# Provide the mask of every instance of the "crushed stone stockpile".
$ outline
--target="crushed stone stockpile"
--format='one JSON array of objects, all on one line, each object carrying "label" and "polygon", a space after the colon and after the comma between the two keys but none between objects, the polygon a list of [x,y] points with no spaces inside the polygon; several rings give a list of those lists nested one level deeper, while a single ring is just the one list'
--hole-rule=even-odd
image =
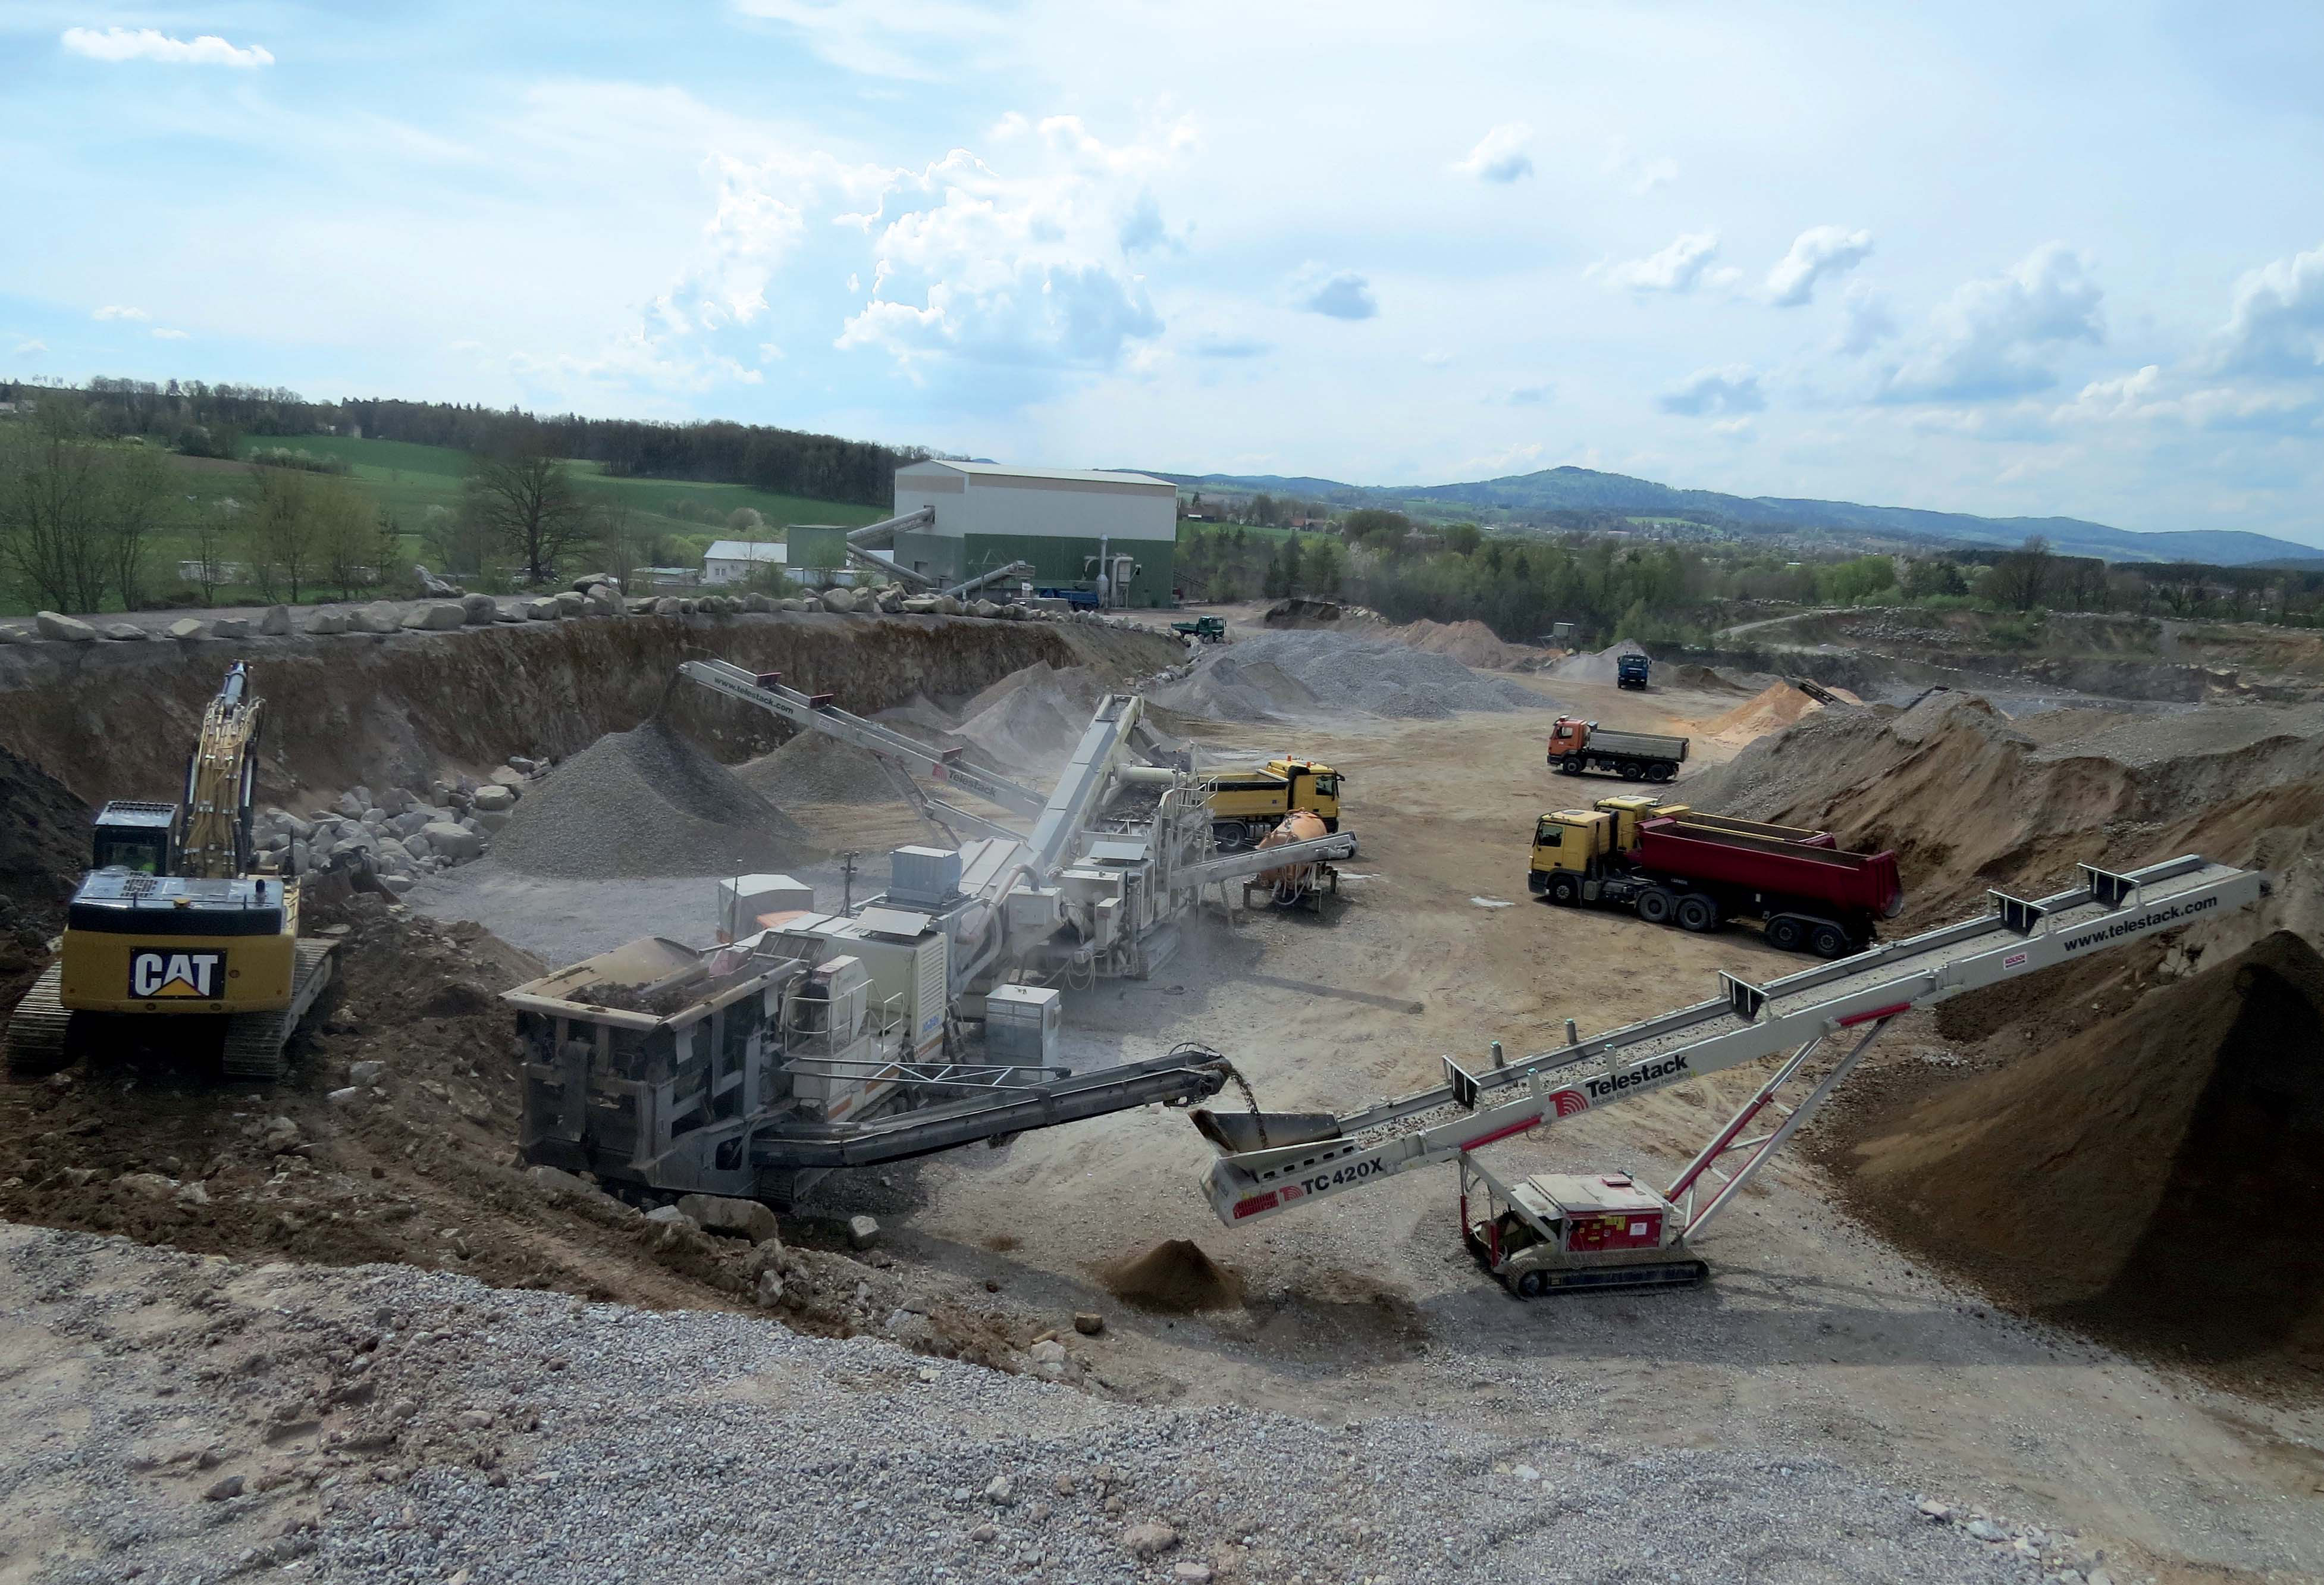
[{"label": "crushed stone stockpile", "polygon": [[1771,732],[1777,731],[1825,707],[1789,683],[1778,682],[1703,724],[1700,735],[1721,744],[1746,745]]},{"label": "crushed stone stockpile", "polygon": [[1950,1080],[1915,1100],[1861,1109],[1846,1123],[1847,1144],[1824,1153],[1841,1170],[1849,1203],[1890,1236],[2034,1314],[2066,1321],[2106,1339],[2254,1376],[2264,1392],[2324,1387],[2324,961],[2307,941],[2281,932],[2066,1040],[2034,1040],[2000,1069]]},{"label": "crushed stone stockpile", "polygon": [[572,878],[725,875],[802,868],[825,856],[809,833],[687,739],[658,719],[628,732],[609,734],[564,762],[518,803],[494,845],[494,857],[508,868],[537,875]]},{"label": "crushed stone stockpile", "polygon": [[1258,634],[1199,658],[1192,674],[1153,693],[1154,701],[1184,714],[1232,721],[1297,720],[1322,715],[1368,715],[1395,718],[1441,719],[1462,710],[1498,711],[1549,707],[1550,701],[1511,679],[1480,674],[1448,656],[1328,631],[1286,631]]},{"label": "crushed stone stockpile", "polygon": [[1425,619],[1384,630],[1379,636],[1417,650],[1445,655],[1471,669],[1514,671],[1537,669],[1546,659],[1545,652],[1503,641],[1482,623],[1473,618],[1448,625]]},{"label": "crushed stone stockpile", "polygon": [[1091,666],[1056,670],[1038,662],[991,686],[961,706],[957,737],[988,763],[1017,779],[1055,772],[1087,731],[1097,700],[1109,690],[1102,675]]},{"label": "crushed stone stockpile", "polygon": [[[1623,1578],[1645,1557],[1670,1585],[1724,1585],[1738,1578],[1872,1580],[1900,1585],[2037,1585],[2039,1563],[1922,1513],[1914,1495],[1793,1445],[1677,1451],[1554,1434],[1547,1426],[1588,1423],[1592,1384],[1574,1372],[1519,1372],[1505,1386],[1545,1429],[1524,1437],[1403,1417],[1336,1427],[1231,1406],[1182,1411],[1123,1404],[870,1341],[802,1337],[750,1316],[591,1304],[388,1265],[338,1272],[235,1265],[36,1229],[0,1228],[0,1307],[27,1359],[0,1435],[11,1556],[62,1585],[239,1578],[540,1585],[609,1580],[1430,1580],[1459,1585]],[[2061,1539],[2033,1553],[2094,1568],[2095,1558]]]},{"label": "crushed stone stockpile", "polygon": [[1987,907],[1987,889],[1999,885],[2043,895],[2077,882],[2081,862],[2131,868],[2189,853],[2282,871],[2274,897],[2243,925],[2246,945],[2266,921],[2324,935],[2324,740],[2315,733],[2314,709],[2239,706],[2136,718],[2092,715],[2090,734],[2037,743],[1983,699],[1956,691],[1932,693],[1902,713],[1889,707],[1813,711],[1687,783],[1688,802],[1708,811],[1829,830],[1849,848],[1897,851],[1907,894],[1906,927],[1923,926]]}]

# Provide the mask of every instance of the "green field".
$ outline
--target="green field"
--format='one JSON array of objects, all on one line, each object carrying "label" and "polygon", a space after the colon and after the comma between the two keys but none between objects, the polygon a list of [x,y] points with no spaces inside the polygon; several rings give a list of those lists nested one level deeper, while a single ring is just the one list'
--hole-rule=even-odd
[{"label": "green field", "polygon": [[[787,524],[803,523],[860,526],[888,515],[884,509],[774,494],[737,485],[685,480],[608,477],[597,463],[566,464],[576,484],[595,497],[628,505],[633,524],[665,534],[671,564],[696,565],[710,542],[732,536],[724,521],[738,508],[755,508],[769,525],[770,537],[780,539]],[[457,511],[467,466],[466,454],[451,448],[329,436],[258,437],[246,440],[241,454],[277,449],[343,458],[351,465],[353,481],[393,517],[402,533],[397,572],[407,573],[411,564],[434,560],[423,551],[419,534],[432,508]],[[241,463],[172,456],[169,459],[189,510],[207,509],[224,498],[247,496],[250,470]],[[168,531],[158,536],[151,558],[150,594],[165,597],[179,589],[175,563],[197,554],[189,534]],[[219,605],[254,603],[255,590],[232,586],[217,592]],[[25,615],[32,608],[9,594],[0,594],[0,615]]]}]

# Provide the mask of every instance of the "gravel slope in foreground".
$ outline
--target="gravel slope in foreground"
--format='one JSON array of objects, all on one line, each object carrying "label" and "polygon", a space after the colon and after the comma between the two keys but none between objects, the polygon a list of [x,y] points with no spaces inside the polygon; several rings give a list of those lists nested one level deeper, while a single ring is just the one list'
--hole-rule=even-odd
[{"label": "gravel slope in foreground", "polygon": [[371,1581],[814,1580],[1704,1580],[2034,1581],[2041,1571],[2006,1549],[1919,1515],[1911,1497],[1814,1458],[1582,1445],[1553,1432],[1593,1386],[1585,1372],[1500,1383],[1537,1410],[1540,1438],[1489,1441],[1452,1425],[1393,1420],[1335,1428],[1228,1408],[1180,1412],[1136,1407],[862,1340],[814,1340],[740,1314],[640,1312],[399,1267],[252,1267],[82,1235],[0,1226],[0,1374],[18,1411],[0,1421],[0,1574],[48,1580],[186,1584],[251,1573]]}]

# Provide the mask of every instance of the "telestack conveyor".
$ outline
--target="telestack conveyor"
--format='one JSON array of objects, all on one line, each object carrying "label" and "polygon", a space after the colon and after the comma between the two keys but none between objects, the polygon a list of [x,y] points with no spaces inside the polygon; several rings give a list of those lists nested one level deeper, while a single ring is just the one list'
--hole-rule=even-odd
[{"label": "telestack conveyor", "polygon": [[[2267,892],[2263,876],[2190,856],[2123,874],[2084,865],[2084,886],[2035,901],[1994,893],[1990,913],[1759,986],[1723,973],[1720,996],[1586,1039],[1569,1022],[1565,1045],[1517,1061],[1469,1070],[1445,1056],[1443,1084],[1347,1115],[1194,1112],[1194,1124],[1221,1153],[1207,1173],[1207,1196],[1222,1222],[1237,1226],[1440,1162],[1460,1163],[1463,1236],[1490,1272],[1523,1297],[1565,1288],[1654,1285],[1700,1281],[1707,1270],[1688,1247],[1849,1074],[1884,1028],[1904,1012],[2252,904]],[[1489,1145],[1712,1072],[1787,1051],[1789,1056],[1661,1195],[1621,1174],[1538,1175],[1510,1183],[1493,1176],[1472,1154]],[[1802,1073],[1827,1039],[1848,1042],[1836,1065],[1812,1083]]]}]

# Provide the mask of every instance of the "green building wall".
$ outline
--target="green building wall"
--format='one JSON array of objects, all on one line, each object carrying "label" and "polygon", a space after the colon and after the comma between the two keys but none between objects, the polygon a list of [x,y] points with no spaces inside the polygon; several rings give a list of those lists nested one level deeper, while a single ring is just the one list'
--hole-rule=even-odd
[{"label": "green building wall", "polygon": [[[1093,572],[1084,563],[1099,556],[1101,546],[1097,538],[1056,538],[1024,535],[968,535],[963,542],[964,552],[960,576],[964,579],[1014,561],[1028,561],[1036,569],[1032,580],[1041,586],[1074,586],[1092,583]],[[1119,541],[1109,547],[1116,553],[1130,555],[1138,568],[1127,595],[1128,605],[1166,608],[1172,600],[1175,544],[1163,541]]]}]

